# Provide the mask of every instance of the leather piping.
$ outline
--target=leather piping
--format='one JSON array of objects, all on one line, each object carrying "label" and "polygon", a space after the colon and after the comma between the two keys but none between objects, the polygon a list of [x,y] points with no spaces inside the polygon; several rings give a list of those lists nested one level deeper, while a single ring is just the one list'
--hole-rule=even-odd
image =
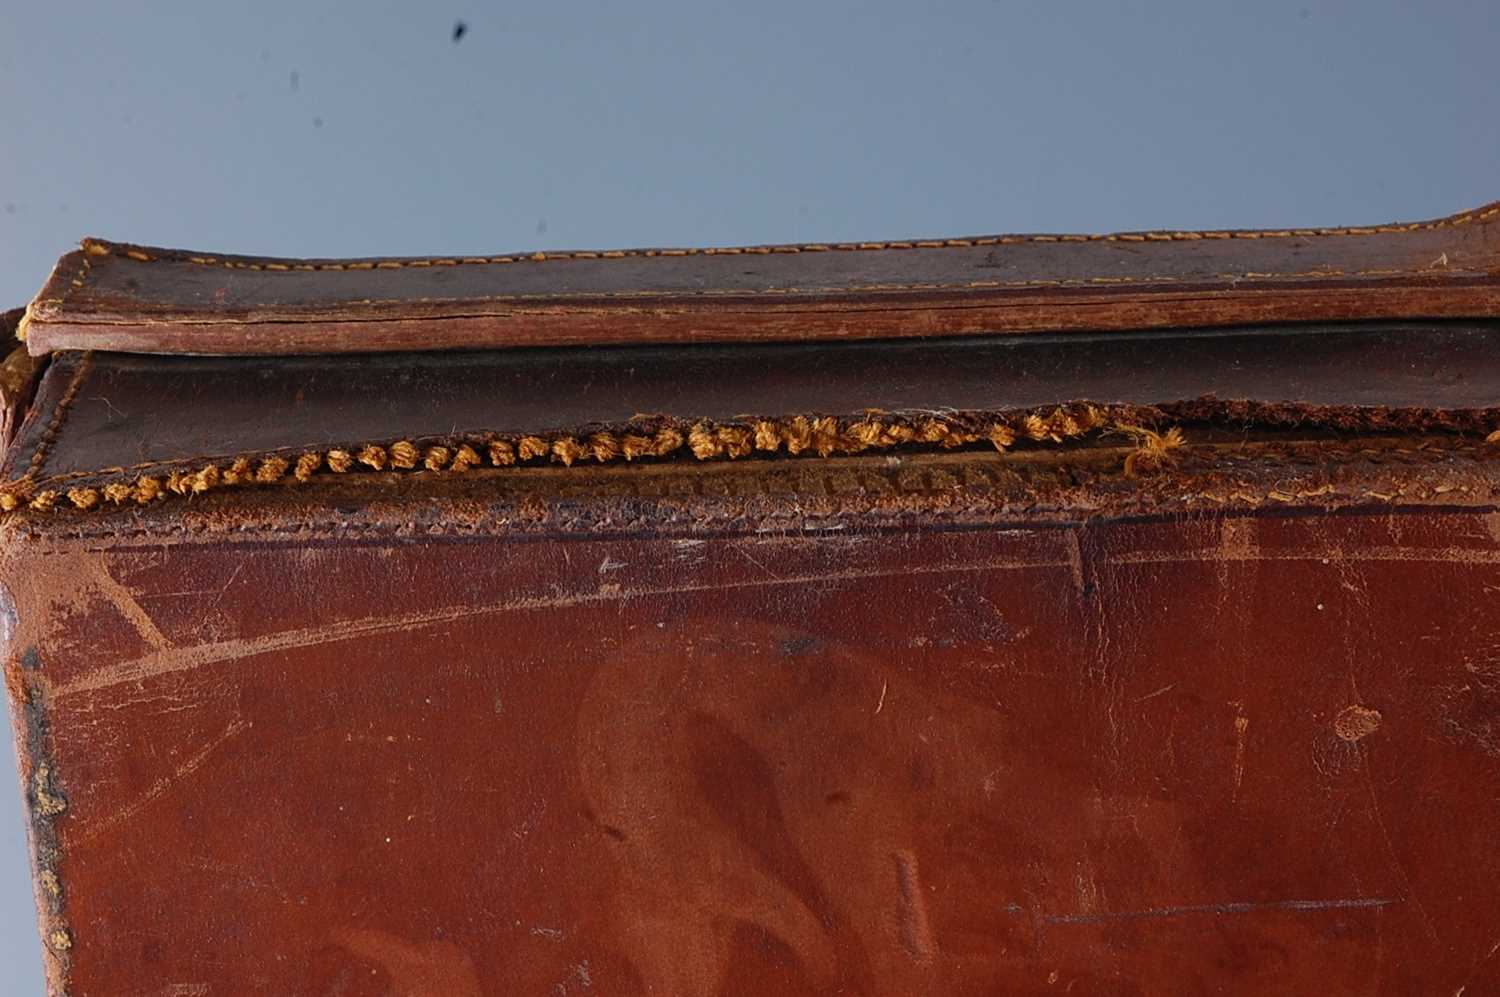
[{"label": "leather piping", "polygon": [[[1357,227],[1260,230],[1158,231],[1100,234],[1008,235],[926,240],[794,244],[741,247],[538,252],[490,256],[462,256],[419,258],[376,258],[320,261],[203,255],[161,250],[91,238],[82,239],[81,265],[63,298],[39,299],[29,305],[15,333],[24,342],[34,312],[61,307],[72,293],[86,287],[94,256],[112,256],[144,263],[167,261],[267,272],[368,270],[551,262],[556,261],[755,254],[888,251],[1047,243],[1187,241],[1370,236],[1458,227],[1500,216],[1500,201],[1473,210],[1430,221]],[[831,287],[790,287],[730,290],[701,288],[688,294],[650,291],[621,291],[576,294],[556,293],[502,295],[489,299],[506,301],[683,297],[714,297],[741,298],[824,293],[1066,287],[1099,287],[1181,283],[1181,278],[1127,276],[948,283],[873,284]],[[1294,272],[1249,272],[1218,275],[1223,280],[1245,281],[1308,278],[1387,277],[1443,274],[1440,263],[1416,269],[1380,268],[1350,271],[1324,269]],[[364,305],[407,304],[434,299],[366,299]]]},{"label": "leather piping", "polygon": [[197,265],[271,271],[326,271],[417,268],[437,266],[485,265],[554,261],[711,255],[778,254],[836,251],[880,251],[1039,243],[1187,241],[1308,237],[1332,237],[1395,234],[1460,226],[1500,216],[1500,201],[1465,212],[1430,221],[1369,226],[1259,230],[1157,231],[1098,234],[1045,234],[895,241],[789,244],[737,247],[538,252],[490,256],[465,256],[406,259],[379,258],[319,261],[268,258],[259,259],[175,253],[154,255],[143,248],[89,238],[80,243],[88,255],[116,255],[142,262],[166,259],[185,261]]}]

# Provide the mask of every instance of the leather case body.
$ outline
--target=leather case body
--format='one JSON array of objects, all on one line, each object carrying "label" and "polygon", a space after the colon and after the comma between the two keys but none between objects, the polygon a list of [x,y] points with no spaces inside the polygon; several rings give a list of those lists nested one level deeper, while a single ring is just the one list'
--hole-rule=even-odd
[{"label": "leather case body", "polygon": [[[1343,230],[941,240],[876,248],[794,247],[443,261],[277,261],[90,243],[64,261],[22,324],[40,371],[0,395],[16,414],[0,495],[6,677],[26,793],[48,978],[55,993],[521,994],[1480,993],[1498,989],[1500,730],[1500,520],[1493,435],[1500,412],[1500,208],[1433,222]],[[983,263],[1026,286],[961,287]]]}]

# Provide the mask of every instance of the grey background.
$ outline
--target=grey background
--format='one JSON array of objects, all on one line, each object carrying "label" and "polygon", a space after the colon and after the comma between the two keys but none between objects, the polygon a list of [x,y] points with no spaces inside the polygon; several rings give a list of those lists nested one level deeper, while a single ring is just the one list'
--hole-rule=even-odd
[{"label": "grey background", "polygon": [[[863,239],[1011,231],[1359,224],[1439,216],[1500,197],[1500,16],[1492,2],[1415,4],[1290,2],[1145,4],[836,2],[430,3],[29,3],[0,1],[0,308],[25,303],[56,259],[83,235],[206,250],[309,256],[491,253],[504,250]],[[42,992],[18,790],[9,765],[0,768],[0,986],[19,995]]]}]

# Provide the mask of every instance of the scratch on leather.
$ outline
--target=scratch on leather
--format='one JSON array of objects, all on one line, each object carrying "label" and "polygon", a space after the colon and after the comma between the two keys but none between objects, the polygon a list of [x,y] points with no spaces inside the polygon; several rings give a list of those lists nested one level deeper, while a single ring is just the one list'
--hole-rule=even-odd
[{"label": "scratch on leather", "polygon": [[143,794],[114,813],[89,825],[77,835],[75,843],[80,845],[93,839],[105,831],[132,818],[138,812],[157,799],[172,786],[201,767],[221,746],[251,726],[250,722],[238,718],[229,724],[226,729],[189,757],[169,775],[157,780]]},{"label": "scratch on leather", "polygon": [[564,595],[526,597],[480,606],[460,606],[396,617],[378,616],[280,632],[256,637],[230,639],[189,647],[166,648],[138,658],[105,666],[53,689],[52,696],[58,700],[123,683],[141,681],[164,674],[281,651],[404,631],[498,613],[528,611],[540,608],[565,608],[626,601],[648,596],[778,586],[804,586],[821,582],[930,574],[966,573],[1063,567],[1067,562],[1042,559],[1032,560],[994,560],[908,567],[898,571],[855,570],[698,584],[625,589],[609,584],[595,591]]}]

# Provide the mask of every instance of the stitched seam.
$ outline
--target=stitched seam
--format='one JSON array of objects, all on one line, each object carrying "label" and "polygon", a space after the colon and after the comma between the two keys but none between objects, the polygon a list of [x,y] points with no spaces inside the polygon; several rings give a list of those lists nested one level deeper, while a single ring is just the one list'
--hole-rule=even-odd
[{"label": "stitched seam", "polygon": [[[1057,243],[1180,241],[1287,238],[1310,238],[1396,234],[1462,226],[1500,215],[1500,202],[1479,209],[1433,221],[1390,225],[1266,230],[1160,231],[1101,234],[1042,234],[943,239],[795,244],[742,247],[540,252],[489,256],[455,256],[414,259],[363,259],[321,262],[231,260],[209,255],[189,255],[169,258],[197,265],[276,272],[399,269],[442,266],[491,265],[549,261],[730,255],[758,255],[971,247],[1020,244]],[[136,247],[125,248],[90,239],[83,242],[86,255],[115,255],[145,263],[164,259]]]},{"label": "stitched seam", "polygon": [[35,300],[28,305],[21,321],[16,330],[16,338],[24,342],[28,339],[27,330],[34,318],[34,314],[38,309],[61,307],[66,299],[85,287],[92,265],[93,253],[84,253],[77,273],[69,282],[68,288],[64,290],[61,297]]},{"label": "stitched seam", "polygon": [[[951,413],[945,416],[889,416],[873,410],[858,418],[807,415],[717,423],[706,420],[690,422],[662,418],[634,423],[619,431],[509,435],[472,433],[419,443],[411,439],[327,449],[284,448],[216,458],[194,469],[197,457],[61,475],[45,482],[58,487],[39,488],[34,478],[23,477],[0,489],[0,513],[25,507],[45,513],[68,503],[81,511],[131,502],[144,506],[173,495],[190,496],[227,486],[305,482],[316,476],[368,470],[460,472],[489,463],[496,467],[558,463],[568,466],[590,460],[603,463],[689,454],[699,460],[734,459],[764,453],[829,457],[904,446],[949,449],[986,442],[1003,452],[1018,443],[1059,444],[1108,430],[1129,436],[1136,446],[1125,460],[1125,473],[1158,469],[1175,461],[1175,450],[1186,442],[1177,428],[1161,433],[1146,427],[1167,417],[1163,409],[1150,406],[1075,404],[1008,413]],[[69,480],[113,475],[135,478],[63,489]],[[1380,429],[1384,413],[1368,414],[1367,428]],[[137,473],[168,466],[176,468],[165,475]],[[1462,426],[1438,417],[1437,423],[1451,430]]]},{"label": "stitched seam", "polygon": [[71,406],[92,364],[92,351],[83,354],[66,388],[60,397],[49,421],[39,438],[22,481],[34,482],[40,475],[48,455],[64,423]]},{"label": "stitched seam", "polygon": [[[1003,414],[895,417],[872,411],[857,419],[804,415],[723,423],[658,419],[634,423],[619,431],[536,434],[467,434],[420,445],[411,439],[322,450],[287,448],[219,458],[193,469],[196,458],[64,475],[47,481],[44,489],[32,478],[23,477],[0,488],[0,513],[25,507],[46,512],[66,503],[83,510],[132,502],[143,506],[172,495],[189,496],[226,486],[304,482],[316,475],[368,470],[461,472],[486,463],[498,467],[532,464],[629,461],[689,454],[699,460],[735,459],[756,453],[831,456],[909,445],[948,449],[985,442],[1003,451],[1018,442],[1061,443],[1113,427],[1136,440],[1134,465],[1158,466],[1181,439],[1127,423],[1160,413],[1146,407],[1075,404]],[[116,474],[134,476],[134,480],[66,488],[67,481]],[[179,468],[164,475],[136,473],[169,465]]]},{"label": "stitched seam", "polygon": [[[291,537],[386,538],[418,535],[424,537],[491,535],[498,529],[516,529],[529,523],[542,528],[545,518],[532,514],[466,523],[426,524],[354,523],[342,518],[332,523],[322,520],[240,522],[231,527],[231,532],[269,533]],[[1421,504],[1431,500],[1424,489],[1411,497],[1401,486],[1384,492],[1367,483],[1348,489],[1329,481],[1315,488],[1238,489],[1226,494],[1177,490],[1172,484],[1165,493],[1157,489],[1148,496],[1158,509],[1168,505],[1204,509],[1199,503],[1209,502],[1219,511],[1239,502],[1257,508],[1268,502],[1282,503],[1318,500],[1323,506],[1344,502],[1377,502],[1394,506],[1399,500]],[[175,521],[129,530],[115,528],[81,529],[67,535],[79,539],[121,539],[226,533],[222,524]],[[906,476],[886,478],[897,491],[964,495],[963,482],[946,468],[931,468],[919,472],[919,480],[908,481]],[[1440,464],[1465,455],[1467,448],[1450,443],[1442,449],[1426,446],[1395,449],[1396,463]],[[1363,460],[1376,465],[1392,462],[1372,447],[1350,447],[1320,448],[1317,454],[1336,462]],[[1019,477],[1024,487],[1033,487],[1027,479],[1040,472],[1055,484],[1056,476],[1025,462],[1014,464],[1007,462],[1000,473],[1006,476],[987,483],[1004,485]],[[523,491],[508,496],[508,500],[536,513],[537,492]],[[1092,472],[1068,471],[1071,490],[1086,489]],[[924,515],[942,517],[957,507],[946,501],[930,508]],[[1051,511],[1080,513],[1088,509],[1047,503]],[[1119,480],[1123,475],[1117,471],[1097,473],[1093,481]],[[667,493],[656,491],[640,494],[639,498],[661,501]],[[694,492],[710,502],[720,496],[714,492]],[[804,476],[815,468],[802,464],[795,473]],[[869,508],[876,516],[882,512],[878,498]],[[1454,488],[1440,485],[1431,490],[1441,495]],[[1218,450],[1228,445],[1211,443],[1203,449]],[[1248,453],[1239,459],[1248,463],[1258,458]],[[837,477],[846,471],[827,471],[824,475]],[[1046,510],[1034,504],[1028,507],[1033,513]],[[975,494],[975,501],[983,504],[986,500]]]}]

